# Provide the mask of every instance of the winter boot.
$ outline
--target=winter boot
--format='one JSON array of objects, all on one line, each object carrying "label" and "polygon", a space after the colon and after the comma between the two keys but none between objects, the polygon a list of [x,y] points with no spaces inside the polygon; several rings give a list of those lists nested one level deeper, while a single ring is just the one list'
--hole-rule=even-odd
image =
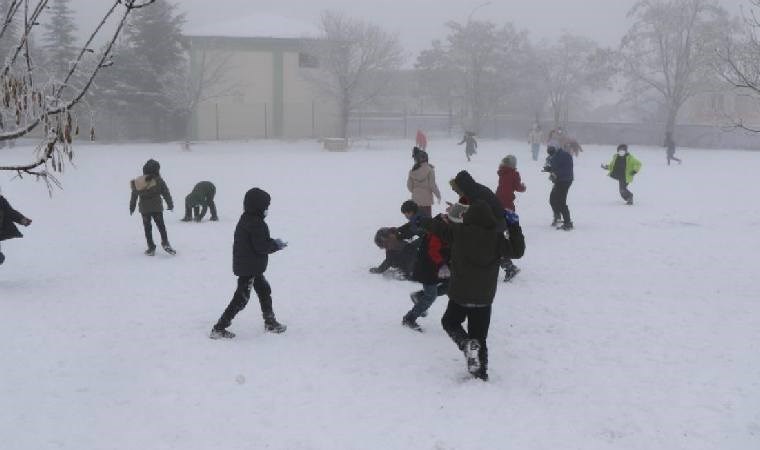
[{"label": "winter boot", "polygon": [[414,331],[422,333],[424,331],[416,321],[416,318],[415,318],[408,313],[403,317],[402,322],[402,326],[404,326]]},{"label": "winter boot", "polygon": [[[410,294],[410,298],[412,302],[412,303],[416,305],[419,301],[419,297],[422,293],[422,291],[418,291]],[[420,315],[422,317],[427,317],[427,311],[423,311]]]},{"label": "winter boot", "polygon": [[632,195],[627,199],[626,204],[627,205],[633,205],[634,203],[633,199],[633,195]]},{"label": "winter boot", "polygon": [[2,265],[4,263],[5,259],[4,253],[0,252],[0,265]]},{"label": "winter boot", "polygon": [[278,334],[285,332],[287,328],[287,326],[278,322],[273,314],[272,316],[265,317],[264,321],[265,327],[265,331],[268,332]]},{"label": "winter boot", "polygon": [[193,219],[191,218],[192,217],[186,216],[181,219],[182,222],[189,222]]},{"label": "winter boot", "polygon": [[161,244],[165,252],[171,255],[176,255],[176,252],[171,246],[168,242],[165,242]]},{"label": "winter boot", "polygon": [[508,282],[512,280],[520,271],[518,267],[513,264],[512,265],[506,268],[505,269],[505,273],[504,282]]},{"label": "winter boot", "polygon": [[154,247],[150,247],[143,253],[148,256],[155,256],[156,250],[156,248]]},{"label": "winter boot", "polygon": [[551,224],[552,227],[556,227],[560,225],[562,222],[561,217],[559,216],[555,216]]},{"label": "winter boot", "polygon": [[480,355],[480,345],[478,341],[474,339],[469,339],[465,341],[464,340],[463,351],[466,357],[467,361],[468,372],[474,375],[478,373],[481,368]]},{"label": "winter boot", "polygon": [[565,223],[557,228],[557,230],[570,231],[574,229],[574,226],[572,222],[567,222],[569,223]]},{"label": "winter boot", "polygon": [[209,336],[210,338],[215,340],[220,339],[231,339],[237,336],[234,333],[230,332],[225,329],[217,329],[215,326],[211,331]]}]

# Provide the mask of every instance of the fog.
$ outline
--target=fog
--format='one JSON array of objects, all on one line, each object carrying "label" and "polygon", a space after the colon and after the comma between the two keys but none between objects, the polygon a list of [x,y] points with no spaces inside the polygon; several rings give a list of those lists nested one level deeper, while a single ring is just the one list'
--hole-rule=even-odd
[{"label": "fog", "polygon": [[[494,1],[438,0],[380,1],[372,0],[289,0],[267,1],[233,0],[184,0],[175,2],[188,16],[187,30],[249,14],[265,13],[280,15],[312,24],[316,22],[321,11],[331,9],[374,22],[399,35],[409,57],[413,58],[433,40],[445,36],[444,24],[451,20],[465,20],[472,12],[473,19],[488,20],[499,23],[513,22],[518,28],[528,30],[533,40],[550,39],[555,38],[565,31],[591,38],[605,46],[616,46],[627,29],[626,15],[635,0],[498,0]],[[103,0],[73,0],[72,6],[80,16],[82,28],[94,22],[105,6]],[[740,13],[740,5],[746,5],[748,0],[721,0],[720,4],[733,13]]]}]

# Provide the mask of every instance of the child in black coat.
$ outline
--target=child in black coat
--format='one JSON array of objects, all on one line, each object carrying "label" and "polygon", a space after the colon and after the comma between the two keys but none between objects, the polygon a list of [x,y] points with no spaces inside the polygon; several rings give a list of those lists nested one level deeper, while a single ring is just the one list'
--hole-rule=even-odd
[{"label": "child in black coat", "polygon": [[[6,240],[16,238],[21,238],[22,236],[15,225],[16,223],[24,226],[28,226],[33,222],[11,207],[8,201],[0,194],[0,242]],[[4,263],[5,257],[0,250],[0,265]]]},{"label": "child in black coat", "polygon": [[264,275],[267,268],[269,255],[285,248],[287,244],[279,239],[272,239],[267,225],[264,220],[271,201],[270,195],[259,188],[255,188],[248,191],[245,196],[244,203],[245,211],[242,215],[237,225],[234,236],[233,255],[233,273],[238,276],[237,288],[230,303],[209,334],[212,339],[229,338],[234,338],[235,334],[227,330],[235,316],[244,309],[250,298],[251,290],[254,289],[259,299],[266,332],[283,333],[287,327],[276,320],[272,305],[271,288]]}]

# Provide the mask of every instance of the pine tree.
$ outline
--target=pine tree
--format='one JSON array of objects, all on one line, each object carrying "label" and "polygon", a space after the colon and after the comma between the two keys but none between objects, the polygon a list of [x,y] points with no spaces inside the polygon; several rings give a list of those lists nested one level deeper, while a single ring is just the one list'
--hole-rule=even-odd
[{"label": "pine tree", "polygon": [[[177,81],[176,73],[183,69],[184,53],[182,32],[185,21],[185,15],[176,12],[177,6],[166,0],[157,0],[150,8],[136,10],[130,19],[124,33],[124,38],[116,52],[116,60],[120,67],[120,71],[109,73],[101,79],[96,101],[100,110],[106,113],[118,113],[122,128],[120,132],[134,138],[163,139],[172,134],[174,125],[169,121],[174,105],[169,93],[175,91],[170,84]],[[114,96],[113,92],[118,92],[118,96]]]},{"label": "pine tree", "polygon": [[53,0],[50,5],[50,13],[49,20],[44,25],[44,34],[42,40],[42,46],[49,70],[56,79],[61,80],[65,77],[69,70],[70,64],[77,58],[76,37],[77,28],[73,16],[73,11],[69,6],[71,0]]}]

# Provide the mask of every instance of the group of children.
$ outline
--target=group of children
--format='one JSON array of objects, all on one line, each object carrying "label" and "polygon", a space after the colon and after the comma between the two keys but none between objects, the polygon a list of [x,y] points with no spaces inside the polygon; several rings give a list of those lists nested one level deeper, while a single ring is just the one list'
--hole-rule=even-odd
[{"label": "group of children", "polygon": [[[227,330],[235,316],[244,309],[250,299],[251,291],[255,291],[258,297],[264,321],[265,331],[281,334],[288,327],[278,322],[273,311],[271,288],[264,274],[267,268],[269,255],[285,248],[287,244],[283,240],[271,238],[265,219],[271,200],[269,193],[257,188],[253,188],[247,192],[244,198],[244,211],[240,218],[235,231],[233,247],[233,272],[238,277],[237,286],[232,299],[210,332],[211,339],[234,338],[235,334]],[[144,254],[154,257],[156,248],[152,234],[152,223],[156,224],[161,237],[161,245],[166,252],[172,255],[177,254],[169,242],[163,215],[163,200],[169,211],[173,210],[173,201],[168,187],[160,174],[160,164],[151,158],[143,167],[143,175],[131,181],[130,214],[133,214],[138,203],[148,247]],[[214,198],[216,194],[216,188],[212,182],[203,181],[196,184],[191,193],[186,196],[184,223],[193,220],[200,222],[209,210],[211,214],[210,221],[218,221],[218,216]]]},{"label": "group of children", "polygon": [[[505,281],[509,281],[518,271],[511,258],[521,258],[525,249],[524,237],[514,208],[515,192],[524,192],[526,188],[516,168],[517,162],[513,154],[503,159],[498,171],[499,185],[495,193],[485,186],[476,182],[467,171],[460,171],[449,184],[460,200],[456,203],[449,203],[445,213],[432,217],[431,210],[433,198],[442,199],[436,182],[434,167],[429,164],[427,153],[416,146],[411,153],[415,163],[409,173],[407,186],[413,198],[401,204],[401,212],[408,221],[400,227],[381,228],[375,235],[375,244],[386,252],[386,258],[380,266],[370,269],[370,273],[383,273],[394,267],[401,278],[421,283],[421,289],[410,294],[412,306],[402,318],[401,325],[418,332],[424,331],[416,320],[425,315],[438,296],[448,295],[449,301],[441,322],[444,329],[465,356],[469,373],[480,379],[487,380],[488,353],[486,340],[491,316],[491,305],[495,296],[500,266],[506,270]],[[462,326],[467,320],[467,330]]]}]

